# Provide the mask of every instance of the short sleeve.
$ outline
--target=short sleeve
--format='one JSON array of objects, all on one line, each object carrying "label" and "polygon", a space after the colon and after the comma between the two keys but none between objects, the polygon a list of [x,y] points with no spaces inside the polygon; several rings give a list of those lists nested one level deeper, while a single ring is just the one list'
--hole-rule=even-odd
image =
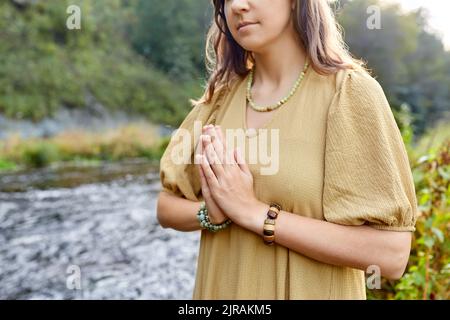
[{"label": "short sleeve", "polygon": [[[200,108],[205,107],[202,105],[196,105],[190,111],[177,130],[172,135],[168,145],[165,150],[160,160],[160,165],[159,172],[162,190],[173,195],[193,200],[196,200],[196,177],[193,165],[185,162],[191,160],[190,156],[192,152],[194,140],[193,135],[195,122],[198,118],[200,112]],[[182,144],[186,144],[188,150],[183,151]],[[189,152],[189,157],[185,158],[187,154],[183,154],[183,152]]]},{"label": "short sleeve", "polygon": [[224,101],[231,87],[217,89],[210,102],[196,105],[192,108],[179,127],[172,135],[168,145],[165,150],[160,160],[159,174],[161,183],[162,190],[173,195],[195,201],[202,200],[200,179],[198,169],[194,163],[194,154],[197,143],[202,131],[202,126],[214,122],[216,113]]},{"label": "short sleeve", "polygon": [[327,120],[325,159],[325,171],[323,195],[323,208],[325,220],[342,225],[366,225],[379,229],[397,231],[415,231],[415,224],[417,217],[417,202],[412,174],[405,146],[386,97],[379,83],[367,73],[359,71],[347,71],[330,107]]}]

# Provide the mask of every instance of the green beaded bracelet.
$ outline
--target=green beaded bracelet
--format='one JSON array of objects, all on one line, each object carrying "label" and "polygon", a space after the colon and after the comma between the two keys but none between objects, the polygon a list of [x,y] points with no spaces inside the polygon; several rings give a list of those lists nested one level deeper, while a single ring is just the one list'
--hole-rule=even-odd
[{"label": "green beaded bracelet", "polygon": [[197,219],[199,220],[201,227],[208,230],[211,232],[216,232],[224,229],[233,221],[229,220],[229,219],[221,224],[212,224],[209,219],[208,213],[205,202],[203,201],[197,214]]}]

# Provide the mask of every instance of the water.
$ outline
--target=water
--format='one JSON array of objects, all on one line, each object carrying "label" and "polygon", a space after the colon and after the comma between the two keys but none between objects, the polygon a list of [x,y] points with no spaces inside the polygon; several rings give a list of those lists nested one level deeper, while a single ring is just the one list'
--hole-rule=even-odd
[{"label": "water", "polygon": [[156,217],[156,201],[160,186],[157,166],[136,162],[117,165],[106,165],[98,167],[73,167],[46,169],[0,176],[0,299],[191,299],[193,288],[200,232],[185,233],[159,227]]}]

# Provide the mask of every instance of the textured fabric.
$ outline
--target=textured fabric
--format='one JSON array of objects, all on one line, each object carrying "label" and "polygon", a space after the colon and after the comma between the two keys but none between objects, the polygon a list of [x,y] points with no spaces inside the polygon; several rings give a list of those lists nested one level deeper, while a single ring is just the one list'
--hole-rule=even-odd
[{"label": "textured fabric", "polygon": [[[217,90],[209,104],[198,104],[190,111],[179,127],[174,133],[160,160],[160,178],[162,185],[162,190],[174,195],[194,201],[198,201],[202,200],[200,178],[197,169],[194,164],[194,150],[200,136],[202,126],[212,123],[215,123],[218,110],[222,108],[223,100],[230,96],[226,94],[232,90]],[[190,149],[188,153],[181,148],[175,147],[185,140],[189,140]],[[200,123],[200,130],[196,130],[195,121]]]},{"label": "textured fabric", "polygon": [[[402,231],[414,231],[417,209],[413,180],[405,148],[391,111],[382,89],[376,80],[362,71],[343,71],[331,76],[322,76],[309,68],[299,88],[287,103],[275,111],[272,118],[263,128],[268,129],[277,129],[279,133],[279,168],[275,175],[262,175],[260,169],[267,164],[250,162],[249,146],[260,139],[260,135],[246,137],[243,143],[238,143],[254,176],[254,186],[256,197],[266,203],[273,201],[281,204],[283,210],[308,217],[345,225],[367,225],[379,229]],[[314,260],[280,245],[265,246],[261,237],[232,223],[228,228],[217,233],[202,230],[193,299],[366,299],[364,271],[356,269],[331,265]],[[234,82],[233,86],[211,104],[194,107],[180,127],[194,133],[195,140],[201,134],[193,132],[193,124],[196,119],[206,123],[214,121],[224,129],[246,129],[246,78]],[[202,200],[199,177],[194,165],[175,165],[170,156],[178,139],[173,138],[161,159],[160,174],[163,189],[176,195],[192,200]]]}]

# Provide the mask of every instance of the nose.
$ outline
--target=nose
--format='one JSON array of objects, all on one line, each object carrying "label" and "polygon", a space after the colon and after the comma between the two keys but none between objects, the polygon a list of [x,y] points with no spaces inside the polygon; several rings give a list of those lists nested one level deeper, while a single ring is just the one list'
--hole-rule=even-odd
[{"label": "nose", "polygon": [[239,12],[248,10],[249,7],[248,0],[230,0],[230,7],[233,12]]}]

